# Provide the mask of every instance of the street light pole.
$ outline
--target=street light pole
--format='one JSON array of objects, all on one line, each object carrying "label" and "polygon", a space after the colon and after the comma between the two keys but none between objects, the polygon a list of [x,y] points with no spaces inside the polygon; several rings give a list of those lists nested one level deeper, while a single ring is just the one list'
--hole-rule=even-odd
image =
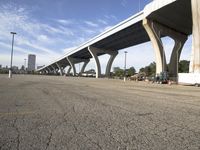
[{"label": "street light pole", "polygon": [[12,78],[12,65],[13,57],[13,53],[14,39],[14,35],[17,33],[13,32],[9,32],[13,35],[12,38],[12,45],[11,56],[11,60],[9,72],[9,78]]},{"label": "street light pole", "polygon": [[81,76],[80,71],[80,62],[79,65],[79,76]]},{"label": "street light pole", "polygon": [[127,51],[124,51],[125,55],[125,59],[124,68],[124,83],[126,80],[126,59]]},{"label": "street light pole", "polygon": [[177,75],[176,79],[177,85],[178,83],[178,79],[179,67],[179,54],[177,50],[177,73],[176,77]]}]

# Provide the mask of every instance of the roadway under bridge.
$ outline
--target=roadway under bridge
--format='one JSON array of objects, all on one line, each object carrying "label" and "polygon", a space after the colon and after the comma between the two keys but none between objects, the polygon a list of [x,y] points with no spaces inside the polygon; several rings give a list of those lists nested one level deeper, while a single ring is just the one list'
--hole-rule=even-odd
[{"label": "roadway under bridge", "polygon": [[101,77],[101,67],[98,56],[106,54],[110,55],[107,65],[106,70],[106,76],[109,77],[112,64],[114,60],[117,55],[119,50],[140,44],[151,41],[154,49],[155,54],[156,70],[156,75],[167,70],[166,63],[166,59],[164,47],[162,41],[162,37],[168,36],[173,39],[175,44],[170,57],[170,62],[168,70],[170,79],[173,80],[177,80],[178,72],[178,62],[180,58],[181,51],[189,35],[193,35],[192,55],[191,59],[190,68],[190,72],[200,73],[200,22],[199,24],[200,16],[200,0],[155,0],[150,3],[140,12],[127,19],[108,30],[95,37],[83,44],[79,46],[72,51],[66,54],[62,57],[56,60],[45,66],[37,71],[44,74],[52,73],[56,73],[60,72],[61,75],[63,75],[63,69],[69,66],[68,74],[72,68],[74,77],[76,75],[76,71],[75,64],[78,63],[84,62],[82,67],[80,73],[83,73],[86,66],[89,62],[91,58],[94,58],[96,67],[96,78]]}]

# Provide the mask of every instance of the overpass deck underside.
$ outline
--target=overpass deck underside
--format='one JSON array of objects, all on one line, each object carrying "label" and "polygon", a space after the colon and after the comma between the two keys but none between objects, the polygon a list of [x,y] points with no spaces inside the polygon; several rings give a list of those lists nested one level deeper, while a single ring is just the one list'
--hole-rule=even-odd
[{"label": "overpass deck underside", "polygon": [[[138,44],[146,42],[150,40],[145,30],[142,25],[142,21],[139,22],[129,27],[104,39],[92,45],[93,46],[97,48],[114,51],[117,51],[131,46],[138,45]],[[92,57],[87,48],[86,46],[84,49],[75,53],[71,55],[72,57],[77,58],[87,59]],[[98,53],[98,56],[105,54],[106,53]]]},{"label": "overpass deck underside", "polygon": [[186,35],[188,35],[192,34],[192,16],[191,5],[191,1],[189,0],[178,0],[175,2],[171,3],[171,4],[161,8],[152,13],[148,16],[146,17],[149,19],[157,22],[161,24]]}]

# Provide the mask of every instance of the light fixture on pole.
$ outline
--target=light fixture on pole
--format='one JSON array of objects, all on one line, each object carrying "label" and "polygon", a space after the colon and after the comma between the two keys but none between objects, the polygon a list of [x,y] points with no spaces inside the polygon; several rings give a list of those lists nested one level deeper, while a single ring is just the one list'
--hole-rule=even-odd
[{"label": "light fixture on pole", "polygon": [[14,34],[15,36],[16,32],[9,32],[13,35],[12,38],[12,44],[11,57],[10,67],[9,72],[9,78],[12,78],[12,65],[13,57],[13,53],[14,39]]},{"label": "light fixture on pole", "polygon": [[124,70],[124,83],[126,80],[126,59],[127,51],[124,51],[125,57]]}]

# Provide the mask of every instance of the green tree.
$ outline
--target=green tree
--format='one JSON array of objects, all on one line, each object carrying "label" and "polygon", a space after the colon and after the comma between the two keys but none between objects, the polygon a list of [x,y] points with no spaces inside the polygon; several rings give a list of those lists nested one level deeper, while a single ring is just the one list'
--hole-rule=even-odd
[{"label": "green tree", "polygon": [[156,71],[156,64],[157,63],[153,62],[151,63],[147,66],[145,66],[145,67],[140,69],[139,72],[142,73],[140,72],[145,72],[147,76],[154,76]]},{"label": "green tree", "polygon": [[119,67],[114,67],[113,70],[114,75],[119,77],[124,75],[124,70]]},{"label": "green tree", "polygon": [[127,71],[128,76],[131,76],[135,74],[136,72],[135,68],[133,67],[134,66],[130,67]]},{"label": "green tree", "polygon": [[[147,66],[144,67],[139,70],[139,72],[145,72],[147,76],[155,76],[156,70],[156,64],[157,63],[153,62],[151,63]],[[189,71],[189,64],[190,62],[186,60],[181,60],[179,63],[179,73],[188,73]],[[166,66],[169,67],[169,64]]]},{"label": "green tree", "polygon": [[189,67],[190,61],[185,60],[181,60],[179,63],[179,73],[188,73],[189,71]]},{"label": "green tree", "polygon": [[143,67],[141,68],[140,68],[139,72],[142,73],[140,72],[145,72],[145,68]]}]

